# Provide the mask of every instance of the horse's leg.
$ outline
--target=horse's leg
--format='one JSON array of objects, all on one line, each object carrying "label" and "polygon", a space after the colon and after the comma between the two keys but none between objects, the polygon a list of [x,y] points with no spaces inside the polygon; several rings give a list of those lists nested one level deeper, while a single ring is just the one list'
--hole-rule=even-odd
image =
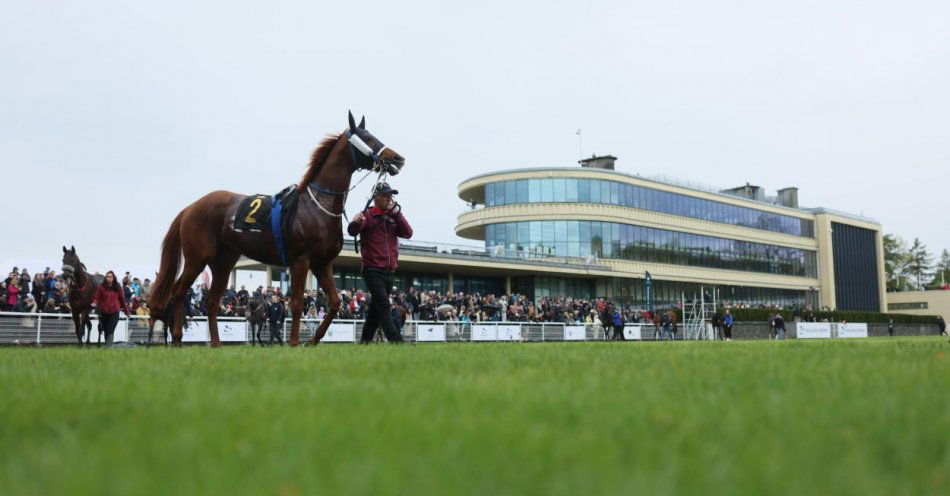
[{"label": "horse's leg", "polygon": [[292,315],[292,324],[289,342],[292,347],[299,346],[299,340],[300,322],[303,311],[303,296],[307,274],[309,266],[307,258],[301,257],[291,266],[291,286],[290,307]]},{"label": "horse's leg", "polygon": [[212,283],[208,295],[207,305],[208,309],[207,313],[209,334],[212,347],[220,347],[220,342],[217,325],[217,313],[219,309],[221,296],[229,280],[229,273],[241,255],[236,252],[226,252],[224,253],[219,253],[217,260],[211,265],[212,275]]},{"label": "horse's leg", "polygon": [[83,343],[84,324],[80,318],[80,314],[78,310],[74,309],[72,312],[72,316],[75,328],[74,331],[77,337],[80,347],[82,347]]},{"label": "horse's leg", "polygon": [[201,262],[197,262],[186,259],[185,266],[181,275],[175,284],[173,295],[170,299],[170,304],[174,304],[174,312],[172,336],[173,340],[173,346],[181,346],[183,333],[184,313],[184,302],[187,295],[188,289],[204,268],[205,264]]},{"label": "horse's leg", "polygon": [[82,314],[83,328],[85,331],[87,343],[91,343],[91,335],[92,327],[91,318],[89,315],[89,310],[87,310]]},{"label": "horse's leg", "polygon": [[[148,324],[148,330],[146,348],[150,348],[152,341],[154,329],[155,326],[158,322],[158,320],[149,319]],[[131,337],[131,331],[130,334]]]},{"label": "horse's leg", "polygon": [[341,301],[333,279],[333,268],[331,263],[327,263],[324,267],[311,269],[317,278],[320,287],[326,295],[328,300],[328,308],[324,318],[309,343],[315,346],[325,335],[329,326],[330,325],[340,309]]}]

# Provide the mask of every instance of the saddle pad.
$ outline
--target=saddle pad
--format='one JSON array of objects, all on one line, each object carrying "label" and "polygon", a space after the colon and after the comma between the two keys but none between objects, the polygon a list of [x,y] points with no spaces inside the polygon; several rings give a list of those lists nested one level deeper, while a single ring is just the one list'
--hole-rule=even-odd
[{"label": "saddle pad", "polygon": [[270,195],[257,194],[246,198],[243,200],[236,211],[233,223],[233,229],[237,231],[247,230],[258,231],[272,231],[271,219],[272,199]]}]

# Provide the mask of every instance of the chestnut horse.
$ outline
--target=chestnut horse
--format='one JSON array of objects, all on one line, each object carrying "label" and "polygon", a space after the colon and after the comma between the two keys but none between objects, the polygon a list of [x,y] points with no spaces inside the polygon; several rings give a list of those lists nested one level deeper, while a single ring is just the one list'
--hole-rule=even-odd
[{"label": "chestnut horse", "polygon": [[90,333],[92,326],[89,315],[93,298],[100,281],[94,276],[87,273],[85,265],[81,262],[73,245],[68,250],[63,245],[62,275],[68,286],[68,299],[75,328],[75,332],[80,345],[83,345],[83,334],[86,333],[86,343],[90,345],[91,339]]},{"label": "chestnut horse", "polygon": [[[334,284],[332,262],[341,251],[343,242],[342,217],[353,172],[362,169],[397,175],[405,163],[404,158],[381,142],[365,129],[365,117],[357,126],[350,112],[348,129],[341,134],[325,138],[313,153],[307,169],[296,189],[301,199],[289,230],[284,233],[285,257],[281,257],[273,232],[235,231],[231,223],[240,204],[248,196],[226,191],[215,191],[204,196],[180,212],[171,225],[163,241],[160,268],[149,298],[149,307],[161,309],[174,308],[173,327],[173,345],[180,345],[182,337],[182,302],[188,289],[207,265],[212,271],[212,283],[208,296],[207,308],[216,309],[228,281],[230,272],[242,254],[267,265],[290,266],[291,278],[290,308],[292,313],[291,346],[298,345],[304,286],[308,271],[312,271],[329,299],[329,311],[309,343],[316,344],[322,339],[340,307],[340,299]],[[220,346],[216,311],[207,315],[211,346]]]}]

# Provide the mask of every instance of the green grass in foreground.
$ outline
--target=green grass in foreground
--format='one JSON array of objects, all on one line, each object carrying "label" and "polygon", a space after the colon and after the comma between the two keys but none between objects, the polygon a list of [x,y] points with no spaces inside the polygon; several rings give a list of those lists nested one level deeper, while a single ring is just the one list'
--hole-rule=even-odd
[{"label": "green grass in foreground", "polygon": [[676,493],[771,494],[947,494],[950,484],[950,345],[945,337],[814,342],[457,344],[392,347],[341,345],[304,349],[199,348],[146,350],[0,349],[0,491],[4,494],[476,494],[663,494]]}]

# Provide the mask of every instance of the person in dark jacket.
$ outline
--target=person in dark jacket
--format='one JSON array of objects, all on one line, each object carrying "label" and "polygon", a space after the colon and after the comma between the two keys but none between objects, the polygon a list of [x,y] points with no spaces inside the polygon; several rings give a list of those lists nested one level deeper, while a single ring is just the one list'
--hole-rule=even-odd
[{"label": "person in dark jacket", "polygon": [[361,343],[370,343],[380,325],[388,341],[392,343],[401,342],[402,338],[395,325],[390,314],[390,292],[393,285],[394,272],[398,264],[399,238],[409,239],[412,235],[412,229],[393,196],[399,192],[391,188],[387,183],[383,182],[376,187],[373,197],[373,206],[357,214],[346,229],[351,236],[361,235],[362,274],[365,284],[371,295],[370,307],[364,322]]},{"label": "person in dark jacket", "polygon": [[283,345],[283,341],[280,335],[286,315],[283,302],[280,301],[277,295],[273,295],[271,298],[271,302],[266,309],[267,318],[270,330],[270,336],[268,341],[268,345],[272,345],[275,339],[275,338],[280,345]]},{"label": "person in dark jacket", "polygon": [[938,325],[940,332],[941,335],[948,335],[947,330],[946,322],[942,316],[938,316]]},{"label": "person in dark jacket", "polygon": [[775,316],[773,323],[775,329],[776,335],[776,339],[786,339],[786,334],[785,323],[784,318],[779,311]]},{"label": "person in dark jacket", "polygon": [[729,309],[727,309],[724,316],[722,321],[723,331],[724,336],[726,341],[732,341],[732,330],[734,318]]},{"label": "person in dark jacket", "polygon": [[93,299],[93,305],[97,308],[99,315],[99,330],[105,334],[107,346],[111,346],[113,342],[114,334],[115,329],[118,323],[120,310],[125,312],[127,317],[131,316],[131,312],[127,303],[123,289],[119,284],[117,280],[114,272],[110,270],[107,272],[103,283],[97,286]]},{"label": "person in dark jacket", "polygon": [[625,322],[622,314],[619,309],[615,309],[612,316],[612,321],[614,332],[614,340],[626,340],[623,331],[625,326]]}]

